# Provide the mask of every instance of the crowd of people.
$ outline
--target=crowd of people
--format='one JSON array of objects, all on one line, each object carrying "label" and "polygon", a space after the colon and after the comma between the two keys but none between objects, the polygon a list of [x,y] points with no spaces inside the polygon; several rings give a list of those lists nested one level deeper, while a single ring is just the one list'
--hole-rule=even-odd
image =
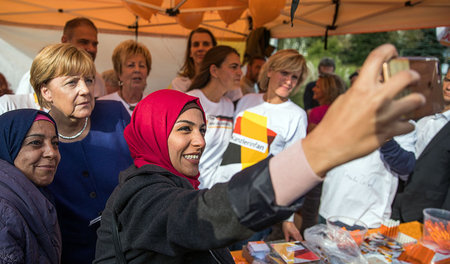
[{"label": "crowd of people", "polygon": [[[302,240],[302,230],[335,215],[348,216],[361,220],[371,227],[377,227],[383,219],[395,218],[404,221],[422,220],[422,209],[430,207],[450,209],[449,152],[450,70],[442,83],[444,110],[415,122],[402,118],[425,103],[425,98],[416,92],[396,101],[394,96],[420,76],[413,71],[402,71],[384,83],[379,80],[382,63],[397,55],[395,47],[385,44],[372,51],[358,73],[352,75],[352,85],[348,90],[343,80],[334,73],[336,66],[331,58],[320,61],[318,79],[307,86],[304,110],[289,99],[300,87],[309,75],[306,60],[296,49],[279,50],[268,58],[263,56],[250,58],[245,77],[242,72],[239,52],[228,46],[218,45],[214,35],[204,27],[193,30],[188,38],[184,64],[168,89],[160,89],[144,98],[143,94],[152,65],[151,53],[146,46],[133,40],[124,41],[115,48],[112,57],[113,69],[100,75],[94,65],[97,49],[97,28],[88,18],[76,18],[67,22],[60,43],[46,46],[36,55],[20,89],[29,90],[28,94],[10,94],[5,77],[1,77],[0,115],[0,262],[13,263],[234,263],[229,251],[234,246],[241,247],[246,241],[264,239],[277,224],[282,226],[280,238],[287,240]],[[396,190],[400,180],[406,182],[404,190]]]}]

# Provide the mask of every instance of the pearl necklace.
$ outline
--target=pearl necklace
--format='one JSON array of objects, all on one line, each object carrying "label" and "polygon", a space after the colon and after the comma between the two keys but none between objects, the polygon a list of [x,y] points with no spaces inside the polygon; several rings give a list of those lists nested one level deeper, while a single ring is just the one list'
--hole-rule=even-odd
[{"label": "pearl necklace", "polygon": [[59,137],[63,138],[64,139],[74,139],[78,137],[83,133],[87,126],[89,117],[86,117],[85,119],[85,123],[81,131],[80,131],[76,134],[72,136],[65,136],[59,133],[58,132]]}]

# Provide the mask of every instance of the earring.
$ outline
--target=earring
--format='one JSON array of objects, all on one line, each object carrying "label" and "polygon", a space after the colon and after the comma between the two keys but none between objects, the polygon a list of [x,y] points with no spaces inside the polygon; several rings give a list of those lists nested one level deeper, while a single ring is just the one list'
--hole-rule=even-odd
[{"label": "earring", "polygon": [[119,87],[122,87],[123,86],[123,82],[119,80],[118,83]]}]

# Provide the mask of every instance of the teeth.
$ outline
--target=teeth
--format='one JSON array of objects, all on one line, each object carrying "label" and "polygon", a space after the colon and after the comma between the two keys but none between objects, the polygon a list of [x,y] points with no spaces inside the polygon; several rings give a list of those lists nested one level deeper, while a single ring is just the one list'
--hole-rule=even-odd
[{"label": "teeth", "polygon": [[187,159],[198,160],[199,159],[199,155],[185,155],[183,156]]}]

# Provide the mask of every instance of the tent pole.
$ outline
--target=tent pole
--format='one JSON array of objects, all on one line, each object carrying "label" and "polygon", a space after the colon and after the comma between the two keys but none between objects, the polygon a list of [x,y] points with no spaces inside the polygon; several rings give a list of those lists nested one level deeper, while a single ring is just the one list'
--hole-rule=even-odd
[{"label": "tent pole", "polygon": [[337,26],[336,27],[336,23],[339,11],[340,1],[341,0],[333,0],[333,4],[335,5],[335,10],[332,23],[331,25],[327,25],[324,39],[324,49],[327,50],[328,35],[328,31],[331,30],[336,30]]},{"label": "tent pole", "polygon": [[138,34],[139,26],[138,21],[139,17],[138,16],[134,16],[136,17],[135,23],[131,25],[128,26],[129,29],[134,29],[135,36],[135,40],[137,43],[138,39]]},{"label": "tent pole", "polygon": [[135,29],[135,41],[138,42],[138,30],[139,26],[138,21],[138,16],[136,16]]},{"label": "tent pole", "polygon": [[175,7],[166,9],[166,13],[170,16],[175,16],[180,13],[179,8],[188,0],[183,0],[179,2]]}]

